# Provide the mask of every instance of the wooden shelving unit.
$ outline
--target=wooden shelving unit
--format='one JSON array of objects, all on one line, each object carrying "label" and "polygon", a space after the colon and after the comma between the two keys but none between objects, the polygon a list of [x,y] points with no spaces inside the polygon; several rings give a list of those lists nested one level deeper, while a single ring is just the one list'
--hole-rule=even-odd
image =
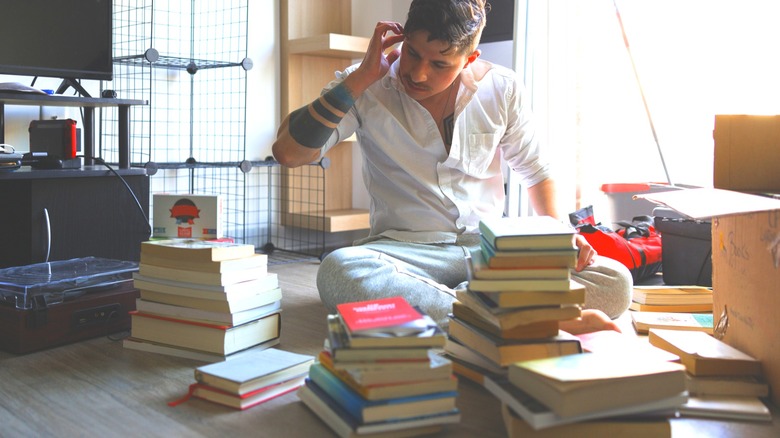
[{"label": "wooden shelving unit", "polygon": [[[323,86],[333,79],[335,71],[344,69],[363,56],[368,46],[369,39],[351,35],[351,0],[335,0],[324,2],[320,0],[282,0],[280,5],[281,55],[281,111],[283,116],[315,99],[320,93]],[[324,177],[322,182],[306,182],[301,185],[297,169],[283,169],[282,177],[288,180],[281,184],[289,190],[283,195],[282,216],[284,225],[315,229],[327,232],[334,232],[367,229],[369,225],[367,210],[353,208],[352,191],[353,178],[352,159],[354,137],[335,146],[325,155],[331,164],[323,169]],[[324,190],[324,215],[321,208],[310,208],[309,190]],[[304,184],[324,184],[324,187],[308,187]]]}]

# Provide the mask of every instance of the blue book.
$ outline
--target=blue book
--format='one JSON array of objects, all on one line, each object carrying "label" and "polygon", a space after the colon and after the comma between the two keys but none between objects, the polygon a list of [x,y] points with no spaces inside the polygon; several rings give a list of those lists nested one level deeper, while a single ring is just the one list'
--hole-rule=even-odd
[{"label": "blue book", "polygon": [[318,362],[310,366],[309,379],[342,407],[348,413],[362,423],[411,418],[451,411],[456,408],[455,400],[457,391],[441,392],[415,396],[373,401],[366,400]]}]

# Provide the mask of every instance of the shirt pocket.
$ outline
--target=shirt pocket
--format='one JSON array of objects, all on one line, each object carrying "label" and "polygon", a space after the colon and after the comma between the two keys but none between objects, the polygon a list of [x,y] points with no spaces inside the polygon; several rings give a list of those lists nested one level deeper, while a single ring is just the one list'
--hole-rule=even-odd
[{"label": "shirt pocket", "polygon": [[467,135],[468,140],[462,149],[462,166],[464,171],[468,174],[474,176],[484,176],[490,167],[496,157],[496,149],[501,136],[495,133],[476,133]]}]

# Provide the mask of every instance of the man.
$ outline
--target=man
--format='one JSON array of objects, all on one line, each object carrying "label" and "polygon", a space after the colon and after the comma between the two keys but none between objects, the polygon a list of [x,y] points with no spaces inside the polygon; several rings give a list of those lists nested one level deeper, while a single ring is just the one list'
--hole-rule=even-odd
[{"label": "man", "polygon": [[[478,59],[481,52],[476,48],[485,23],[486,9],[485,0],[415,0],[411,3],[406,23],[378,22],[363,61],[338,74],[318,99],[293,112],[282,122],[272,152],[281,165],[294,167],[315,161],[331,147],[356,132],[363,155],[363,178],[371,198],[370,235],[353,246],[334,251],[323,260],[318,273],[317,284],[322,301],[331,312],[338,303],[401,295],[445,326],[456,287],[465,287],[467,276],[465,255],[479,246],[478,222],[482,217],[503,215],[504,187],[500,157],[524,178],[535,213],[557,217],[555,186],[548,164],[541,156],[528,105],[523,98],[521,85],[512,71]],[[574,277],[586,285],[586,308],[594,309],[562,329],[577,332],[616,327],[610,320],[627,310],[632,287],[630,272],[618,262],[598,256],[586,241],[578,236],[579,257]]]}]

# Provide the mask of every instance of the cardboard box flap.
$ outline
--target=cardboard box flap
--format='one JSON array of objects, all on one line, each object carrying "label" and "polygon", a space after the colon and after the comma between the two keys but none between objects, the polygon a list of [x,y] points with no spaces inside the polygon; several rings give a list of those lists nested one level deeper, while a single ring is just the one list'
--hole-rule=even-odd
[{"label": "cardboard box flap", "polygon": [[751,212],[767,211],[780,209],[780,200],[772,198],[726,190],[709,188],[696,188],[683,190],[669,191],[636,195],[636,199],[644,199],[673,209],[693,219],[704,219],[714,216],[720,216]]}]

